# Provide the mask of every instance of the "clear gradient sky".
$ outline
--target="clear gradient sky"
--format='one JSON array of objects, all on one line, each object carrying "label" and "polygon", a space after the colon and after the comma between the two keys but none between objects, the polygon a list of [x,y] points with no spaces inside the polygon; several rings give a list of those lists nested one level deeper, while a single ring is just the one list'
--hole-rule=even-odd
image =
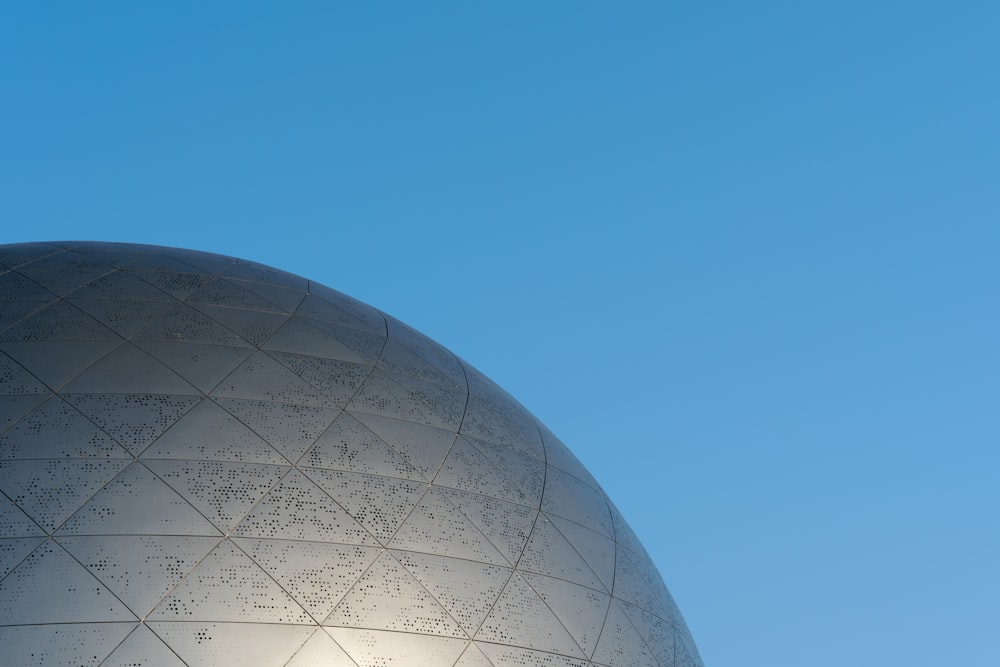
[{"label": "clear gradient sky", "polygon": [[459,354],[510,391],[569,444],[619,505],[661,568],[710,667],[1000,666],[1000,3],[989,2],[696,2],[688,0],[653,2],[10,2],[0,3],[0,243],[62,239],[119,240],[197,248],[261,261],[336,287],[413,325]]}]

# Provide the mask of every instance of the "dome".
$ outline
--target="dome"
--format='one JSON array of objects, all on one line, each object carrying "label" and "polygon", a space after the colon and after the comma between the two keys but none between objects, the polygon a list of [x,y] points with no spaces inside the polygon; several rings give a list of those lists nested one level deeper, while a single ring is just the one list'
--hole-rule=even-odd
[{"label": "dome", "polygon": [[684,666],[701,664],[689,632],[649,556],[593,477],[561,442],[523,407],[469,364],[394,318],[320,284],[252,262],[201,252],[131,244],[41,243],[0,246],[0,665],[311,666]]}]

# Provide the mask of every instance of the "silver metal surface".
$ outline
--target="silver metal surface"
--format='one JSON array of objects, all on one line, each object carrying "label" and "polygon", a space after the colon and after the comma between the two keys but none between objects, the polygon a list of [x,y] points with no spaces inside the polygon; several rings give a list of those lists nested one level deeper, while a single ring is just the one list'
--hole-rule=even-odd
[{"label": "silver metal surface", "polygon": [[435,665],[469,667],[540,666],[701,666],[692,638],[650,558],[601,488],[566,447],[517,402],[473,368],[411,328],[327,287],[251,262],[187,250],[107,243],[44,243],[0,246],[0,665],[315,666]]}]

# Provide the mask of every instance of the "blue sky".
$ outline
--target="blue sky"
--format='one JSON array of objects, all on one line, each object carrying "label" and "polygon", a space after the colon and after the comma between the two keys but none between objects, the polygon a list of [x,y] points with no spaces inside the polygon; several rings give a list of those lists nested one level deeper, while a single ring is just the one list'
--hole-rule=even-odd
[{"label": "blue sky", "polygon": [[567,442],[615,499],[662,569],[709,666],[997,665],[1000,586],[1000,311],[996,300],[1000,275],[1000,4],[916,2],[394,3],[4,3],[0,13],[0,243],[75,238],[130,241],[198,248],[262,261],[338,288],[402,319],[449,347],[505,387]]}]

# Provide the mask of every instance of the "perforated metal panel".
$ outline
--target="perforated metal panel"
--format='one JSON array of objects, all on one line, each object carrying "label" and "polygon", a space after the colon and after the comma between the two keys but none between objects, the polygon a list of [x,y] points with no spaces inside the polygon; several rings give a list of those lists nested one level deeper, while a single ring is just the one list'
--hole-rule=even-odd
[{"label": "perforated metal panel", "polygon": [[48,243],[0,246],[0,665],[367,667],[393,665],[475,667],[535,666],[676,667],[702,665],[685,623],[644,549],[591,475],[556,437],[499,387],[446,350],[400,322],[331,289],[255,263],[192,251],[126,244]]}]

